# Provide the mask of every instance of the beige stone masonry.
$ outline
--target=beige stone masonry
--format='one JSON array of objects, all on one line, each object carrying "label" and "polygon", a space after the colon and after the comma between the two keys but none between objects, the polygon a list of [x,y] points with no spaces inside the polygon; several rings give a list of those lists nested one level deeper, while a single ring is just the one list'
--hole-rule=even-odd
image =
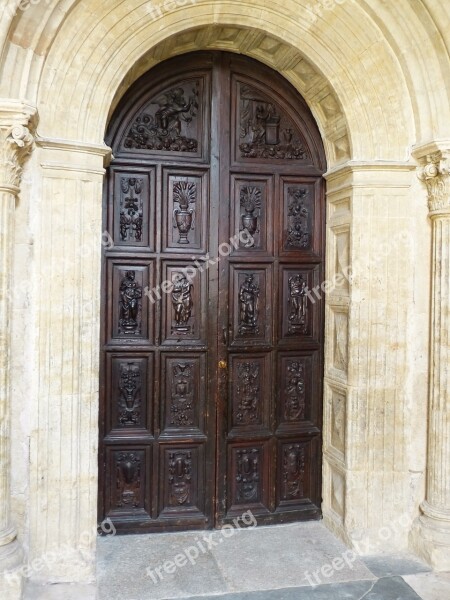
[{"label": "beige stone masonry", "polygon": [[426,397],[426,361],[414,364],[413,355],[426,355],[426,347],[418,332],[415,301],[416,288],[426,289],[428,284],[426,243],[419,247],[415,241],[419,235],[416,215],[427,212],[419,195],[413,201],[414,165],[407,163],[352,163],[327,173],[327,281],[333,281],[340,272],[349,274],[340,286],[332,286],[326,298],[324,422],[324,516],[326,524],[360,553],[368,554],[389,548],[406,548],[411,524],[421,498],[421,487],[415,474],[425,470],[424,454],[426,443],[425,402],[417,406],[418,399]]},{"label": "beige stone masonry", "polygon": [[433,231],[432,262],[432,276],[431,355],[430,359],[431,371],[429,391],[429,420],[427,480],[426,500],[421,504],[422,515],[415,525],[412,535],[412,544],[416,551],[427,560],[438,571],[450,571],[450,141],[433,143],[415,150],[415,155],[421,163],[418,175],[427,187],[430,217]]},{"label": "beige stone masonry", "polygon": [[11,393],[10,366],[11,304],[14,237],[14,215],[24,162],[32,147],[36,109],[20,101],[0,101],[0,597],[15,600],[21,597],[22,582],[20,577],[8,577],[8,573],[15,572],[22,562],[22,551],[16,539],[17,533],[11,518],[10,483],[11,442],[10,438],[12,402]]}]

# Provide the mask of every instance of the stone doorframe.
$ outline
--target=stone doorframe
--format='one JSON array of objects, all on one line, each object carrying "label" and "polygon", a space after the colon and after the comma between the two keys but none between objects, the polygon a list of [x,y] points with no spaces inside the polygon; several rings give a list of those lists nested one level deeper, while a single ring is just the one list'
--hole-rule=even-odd
[{"label": "stone doorframe", "polygon": [[[225,16],[190,16],[189,26],[167,20],[167,29],[146,30],[146,39],[156,43],[152,48],[135,50],[134,59],[106,84],[114,62],[98,78],[98,85],[51,70],[57,55],[50,55],[36,103],[42,120],[20,191],[19,180],[36,127],[36,108],[20,102],[0,102],[1,261],[4,277],[0,280],[3,318],[0,351],[6,373],[11,366],[12,382],[3,377],[0,401],[0,505],[7,508],[0,524],[0,561],[9,569],[22,561],[12,520],[19,521],[21,540],[28,551],[28,562],[47,557],[34,576],[45,581],[89,581],[94,577],[97,506],[98,358],[103,171],[110,152],[101,142],[107,119],[125,89],[144,71],[165,57],[199,48],[241,51],[270,65],[286,76],[306,99],[319,123],[327,154],[327,244],[326,307],[324,423],[324,518],[327,526],[361,553],[409,546],[407,540],[439,568],[449,568],[448,529],[450,522],[449,459],[444,450],[449,438],[448,358],[448,298],[442,291],[448,284],[450,199],[448,157],[450,142],[416,148],[415,158],[422,164],[419,174],[428,187],[432,228],[427,223],[426,192],[416,175],[416,162],[400,158],[411,145],[413,115],[408,108],[396,112],[399,122],[380,125],[381,99],[364,94],[365,80],[356,84],[353,95],[335,80],[325,78],[326,60],[319,52],[320,31],[311,38],[311,53],[320,70],[295,46],[303,40],[294,9],[287,18],[286,42],[278,37],[276,19],[254,21],[249,11],[247,30]],[[427,499],[422,505],[423,517],[412,527],[425,493],[429,309],[430,277],[433,281],[431,335],[430,431]],[[398,99],[410,96],[400,72],[391,77],[390,49],[382,47],[393,91]],[[85,86],[75,117],[62,118],[77,85]],[[12,599],[20,596],[20,579],[7,579]],[[362,105],[351,108],[360,96],[366,96],[369,107]],[[19,435],[28,436],[29,447],[22,449]],[[433,232],[433,269],[428,269]],[[16,434],[12,444],[9,434],[11,423]],[[67,543],[74,553],[62,552]],[[17,467],[10,471],[11,456]],[[29,483],[22,490],[21,477]],[[194,12],[207,2],[199,1]],[[124,63],[125,55],[113,58]]]}]

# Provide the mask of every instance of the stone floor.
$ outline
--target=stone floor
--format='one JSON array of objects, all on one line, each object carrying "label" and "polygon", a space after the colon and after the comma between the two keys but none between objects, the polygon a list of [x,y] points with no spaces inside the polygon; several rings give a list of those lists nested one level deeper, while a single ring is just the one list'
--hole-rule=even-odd
[{"label": "stone floor", "polygon": [[109,537],[98,539],[98,586],[80,586],[60,585],[44,586],[28,585],[25,598],[29,600],[179,600],[308,600],[443,600],[450,600],[450,574],[436,574],[420,561],[409,555],[398,556],[382,555],[367,557],[356,557],[319,522],[223,531]]}]

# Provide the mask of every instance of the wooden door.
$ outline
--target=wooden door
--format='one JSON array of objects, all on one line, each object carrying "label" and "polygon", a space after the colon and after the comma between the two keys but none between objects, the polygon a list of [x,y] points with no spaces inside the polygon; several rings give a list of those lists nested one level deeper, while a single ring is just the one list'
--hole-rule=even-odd
[{"label": "wooden door", "polygon": [[324,154],[318,130],[305,103],[279,75],[251,59],[215,52],[186,55],[163,63],[134,84],[115,111],[107,137],[115,158],[108,169],[104,223],[114,242],[105,247],[103,275],[99,514],[112,519],[119,530],[133,532],[215,527],[231,521],[250,508],[260,524],[320,517],[323,314],[321,302],[311,290],[323,281]]}]

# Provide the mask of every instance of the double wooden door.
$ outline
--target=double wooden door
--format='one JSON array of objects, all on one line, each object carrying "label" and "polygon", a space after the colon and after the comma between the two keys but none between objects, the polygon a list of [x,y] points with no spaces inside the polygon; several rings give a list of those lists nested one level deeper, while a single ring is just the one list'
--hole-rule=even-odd
[{"label": "double wooden door", "polygon": [[113,241],[104,247],[100,443],[100,518],[110,517],[118,529],[131,532],[217,527],[251,510],[260,525],[319,517],[321,497],[321,423],[323,319],[322,302],[312,290],[323,281],[323,184],[324,156],[319,132],[305,103],[281,76],[253,60],[221,52],[189,54],[164,63],[146,74],[128,91],[113,116],[107,138],[115,156],[108,170],[104,221]]}]

